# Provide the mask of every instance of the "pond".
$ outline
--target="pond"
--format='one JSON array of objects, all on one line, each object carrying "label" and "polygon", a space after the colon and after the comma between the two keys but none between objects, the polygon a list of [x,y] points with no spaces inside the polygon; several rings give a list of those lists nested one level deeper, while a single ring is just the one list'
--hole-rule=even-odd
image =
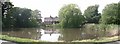
[{"label": "pond", "polygon": [[27,38],[38,40],[42,40],[54,42],[55,41],[70,41],[79,40],[88,39],[92,39],[96,38],[99,39],[99,37],[113,36],[116,35],[117,30],[104,30],[90,29],[84,29],[78,28],[64,29],[51,28],[47,27],[48,28],[22,28],[10,29],[6,29],[10,31],[2,31],[3,36],[4,35],[7,35],[16,37]]}]

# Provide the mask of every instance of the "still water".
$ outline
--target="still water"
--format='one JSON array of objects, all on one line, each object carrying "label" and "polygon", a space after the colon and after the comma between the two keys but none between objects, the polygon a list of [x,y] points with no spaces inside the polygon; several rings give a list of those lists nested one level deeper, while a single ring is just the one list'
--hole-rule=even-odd
[{"label": "still water", "polygon": [[52,42],[57,41],[68,41],[79,40],[88,39],[92,39],[102,37],[109,36],[113,36],[117,33],[114,33],[117,31],[113,30],[115,31],[111,30],[113,31],[109,30],[105,31],[106,30],[101,30],[91,29],[93,30],[89,29],[85,29],[75,28],[71,29],[73,28],[69,29],[63,29],[49,28],[18,28],[14,29],[6,29],[10,31],[3,31],[2,33],[3,35],[7,35],[16,37],[27,38],[38,40],[51,41],[51,42],[54,41]]}]

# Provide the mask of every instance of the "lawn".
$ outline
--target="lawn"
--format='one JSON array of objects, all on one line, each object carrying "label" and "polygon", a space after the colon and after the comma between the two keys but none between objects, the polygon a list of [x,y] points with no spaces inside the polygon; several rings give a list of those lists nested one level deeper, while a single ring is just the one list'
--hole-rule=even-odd
[{"label": "lawn", "polygon": [[24,38],[15,37],[11,37],[7,35],[0,35],[0,39],[9,41],[16,42],[46,42],[44,41],[36,40]]},{"label": "lawn", "polygon": [[[15,37],[11,37],[6,35],[0,35],[0,39],[5,40],[11,41],[14,42],[48,42],[50,41],[46,41],[36,40],[24,38]],[[120,40],[119,38],[118,40],[118,36],[113,36],[115,37],[102,37],[98,39],[91,39],[81,40],[71,41],[74,42],[108,42]],[[58,41],[56,42],[60,42],[62,41]],[[62,42],[64,42],[63,40]]]}]

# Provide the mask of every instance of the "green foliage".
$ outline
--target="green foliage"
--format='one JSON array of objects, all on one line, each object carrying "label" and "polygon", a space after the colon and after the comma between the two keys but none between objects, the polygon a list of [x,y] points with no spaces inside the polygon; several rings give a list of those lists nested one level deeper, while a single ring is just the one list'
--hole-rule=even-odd
[{"label": "green foliage", "polygon": [[120,25],[120,2],[119,0],[118,4],[117,8],[118,6],[118,11],[117,9],[118,13],[117,20],[117,24]]},{"label": "green foliage", "polygon": [[32,15],[32,19],[37,19],[37,20],[40,24],[42,21],[41,17],[42,19],[41,12],[42,11],[36,10],[35,10],[31,12]]},{"label": "green foliage", "polygon": [[[0,15],[0,28],[2,28],[2,15]],[[2,14],[2,5],[0,3],[0,14]]]},{"label": "green foliage", "polygon": [[101,30],[118,30],[118,25],[112,24],[85,24],[84,27],[86,29],[90,29],[90,30],[94,29]]},{"label": "green foliage", "polygon": [[120,4],[114,3],[111,4],[109,4],[106,6],[105,7],[102,12],[101,21],[100,22],[104,24],[120,24],[120,14],[117,13],[120,13],[119,11],[120,9],[117,8],[120,8],[120,7],[117,6],[120,5]]},{"label": "green foliage", "polygon": [[[38,27],[40,24],[42,20],[41,20],[41,14],[39,15],[39,13],[38,13],[40,11],[36,10],[33,15],[33,11],[31,9],[27,9],[27,8],[19,8],[19,7],[13,7],[13,4],[11,2],[4,2],[4,3],[2,3],[2,26],[3,28],[13,28],[13,27],[17,27],[18,28],[19,27],[19,28],[27,28],[27,27]],[[40,18],[39,19],[35,17],[38,16],[38,15],[40,16]]]},{"label": "green foliage", "polygon": [[57,29],[61,28],[61,26],[59,22],[58,24],[46,25],[45,24],[46,27],[57,28]]},{"label": "green foliage", "polygon": [[14,5],[10,2],[1,2],[2,6],[2,16],[4,16],[4,18],[6,14]]},{"label": "green foliage", "polygon": [[98,13],[98,9],[99,5],[94,5],[96,6],[89,6],[84,12],[84,16],[86,17],[86,21],[89,23],[98,23],[100,18],[100,13]]},{"label": "green foliage", "polygon": [[98,27],[98,29],[103,30],[118,30],[118,25],[111,24],[107,25],[109,24],[100,24],[96,27]]},{"label": "green foliage", "polygon": [[[109,25],[103,24],[85,24],[82,29],[84,30],[85,29],[86,34],[89,34],[93,36],[91,37],[94,37],[96,39],[100,39],[102,37],[107,37],[118,36],[119,32],[118,34],[118,25],[110,24]],[[91,34],[91,32],[92,32],[92,33]],[[95,35],[97,36],[94,36]],[[89,38],[90,38],[90,37],[89,36]]]},{"label": "green foliage", "polygon": [[3,29],[4,27],[11,28],[9,27],[14,27],[15,20],[14,22],[13,18],[13,14],[12,16],[11,11],[8,11],[6,15],[2,17],[2,21]]},{"label": "green foliage", "polygon": [[[3,2],[2,4],[1,2],[2,8],[2,27],[9,27],[7,28],[12,27],[13,27],[13,23],[15,22],[12,20],[12,15],[10,13],[9,15],[11,8],[12,10],[13,4],[10,2]],[[12,21],[13,21],[14,22],[10,22]],[[9,23],[8,24],[8,22],[9,22]]]},{"label": "green foliage", "polygon": [[[30,28],[34,27],[38,27],[39,25],[40,24],[38,19],[34,18],[36,16],[33,16],[32,11],[31,9],[23,8],[16,7],[12,8],[9,12],[8,10],[8,13],[4,19],[4,17],[2,18],[3,22],[3,28],[9,28],[13,27],[20,28],[25,28],[32,27]],[[37,15],[37,14],[36,13],[36,15]],[[9,23],[8,24],[8,22],[9,22]]]},{"label": "green foliage", "polygon": [[72,28],[73,26],[73,28],[77,27],[81,27],[80,26],[84,21],[84,17],[80,14],[82,14],[79,8],[76,4],[70,4],[68,5],[67,5],[61,8],[59,12],[59,16],[60,22],[62,28]]}]

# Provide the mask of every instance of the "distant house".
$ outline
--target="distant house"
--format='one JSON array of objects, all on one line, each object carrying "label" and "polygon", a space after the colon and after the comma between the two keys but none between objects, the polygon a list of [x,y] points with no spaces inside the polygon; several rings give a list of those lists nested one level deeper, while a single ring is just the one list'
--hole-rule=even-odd
[{"label": "distant house", "polygon": [[46,17],[44,18],[44,22],[47,26],[48,25],[59,23],[59,20],[58,22],[59,18],[57,17],[53,17],[49,16],[51,17]]}]

